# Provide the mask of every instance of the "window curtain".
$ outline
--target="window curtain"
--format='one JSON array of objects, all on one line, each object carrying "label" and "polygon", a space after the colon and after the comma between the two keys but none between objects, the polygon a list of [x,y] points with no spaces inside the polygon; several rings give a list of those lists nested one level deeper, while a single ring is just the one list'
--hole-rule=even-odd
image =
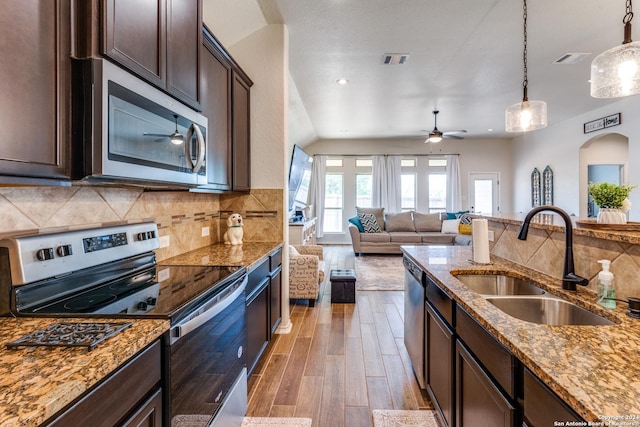
[{"label": "window curtain", "polygon": [[327,156],[319,155],[315,155],[312,168],[312,176],[310,188],[310,199],[313,206],[314,215],[316,216],[316,238],[323,238],[323,220],[325,193],[325,186],[326,164]]},{"label": "window curtain", "polygon": [[372,207],[384,207],[388,197],[387,194],[387,165],[384,156],[372,156],[373,163],[372,170]]},{"label": "window curtain", "polygon": [[386,161],[387,168],[386,166],[387,175],[386,179],[387,191],[387,200],[381,206],[385,207],[385,211],[392,212],[401,212],[401,197],[402,193],[401,182],[401,156],[387,156]]},{"label": "window curtain", "polygon": [[461,183],[460,176],[459,155],[446,155],[447,164],[446,168],[447,190],[447,195],[446,208],[448,212],[457,212],[462,210],[462,206]]}]

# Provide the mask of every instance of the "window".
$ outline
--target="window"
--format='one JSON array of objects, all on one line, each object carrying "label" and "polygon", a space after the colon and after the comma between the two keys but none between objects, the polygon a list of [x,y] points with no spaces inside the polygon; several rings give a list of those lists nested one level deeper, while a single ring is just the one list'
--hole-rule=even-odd
[{"label": "window", "polygon": [[334,158],[332,159],[327,159],[326,162],[326,167],[343,167],[343,160],[340,158]]},{"label": "window", "polygon": [[356,167],[361,167],[372,168],[373,164],[373,163],[372,159],[356,159]]},{"label": "window", "polygon": [[372,174],[356,174],[356,206],[361,207],[372,207]]},{"label": "window", "polygon": [[429,212],[435,212],[446,211],[446,174],[442,173],[429,173],[428,178]]},{"label": "window", "polygon": [[412,173],[407,174],[403,173],[401,176],[401,210],[403,211],[416,210],[416,174]]},{"label": "window", "polygon": [[430,167],[445,167],[447,166],[447,162],[446,159],[430,158],[428,161],[429,168]]},{"label": "window", "polygon": [[325,207],[323,215],[323,231],[326,233],[341,233],[343,230],[343,196],[344,192],[343,179],[343,175],[340,173],[327,173],[325,179]]},{"label": "window", "polygon": [[410,158],[408,159],[401,159],[401,167],[415,167],[416,165],[416,159],[414,158]]}]

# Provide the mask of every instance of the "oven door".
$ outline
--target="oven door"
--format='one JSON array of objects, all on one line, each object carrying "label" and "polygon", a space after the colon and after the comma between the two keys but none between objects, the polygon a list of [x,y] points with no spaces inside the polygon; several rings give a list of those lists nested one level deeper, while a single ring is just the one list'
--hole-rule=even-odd
[{"label": "oven door", "polygon": [[245,351],[246,345],[245,294],[247,279],[245,274],[242,279],[233,282],[190,314],[183,320],[171,328],[169,368],[171,425],[178,422],[210,422],[215,426],[226,425],[230,419],[235,420],[229,425],[239,425],[247,409],[247,384]]}]

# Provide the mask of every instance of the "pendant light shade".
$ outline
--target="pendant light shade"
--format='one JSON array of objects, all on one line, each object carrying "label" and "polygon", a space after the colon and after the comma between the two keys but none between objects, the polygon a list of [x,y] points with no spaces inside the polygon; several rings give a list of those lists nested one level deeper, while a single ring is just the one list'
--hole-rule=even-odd
[{"label": "pendant light shade", "polygon": [[527,1],[523,0],[524,40],[523,60],[524,68],[523,91],[523,101],[508,107],[505,112],[505,128],[507,132],[523,132],[535,130],[547,127],[547,104],[543,101],[529,101],[528,96],[527,54]]},{"label": "pendant light shade", "polygon": [[631,42],[631,21],[633,17],[631,0],[627,0],[626,7],[626,13],[623,19],[624,29],[624,37],[623,44],[610,49],[597,56],[593,61],[591,67],[591,96],[598,98],[614,98],[627,96],[640,93],[640,42]]}]

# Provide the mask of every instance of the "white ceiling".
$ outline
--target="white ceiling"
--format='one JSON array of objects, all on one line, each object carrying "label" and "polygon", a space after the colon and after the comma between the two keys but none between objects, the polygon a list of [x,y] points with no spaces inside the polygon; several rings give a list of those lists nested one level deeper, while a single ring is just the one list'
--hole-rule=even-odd
[{"label": "white ceiling", "polygon": [[[288,29],[290,74],[319,139],[419,137],[433,127],[432,109],[439,108],[438,127],[441,131],[467,129],[467,138],[510,137],[504,130],[504,109],[522,99],[522,60],[523,38],[522,1],[510,0],[250,0],[257,1],[267,23],[284,23]],[[592,58],[605,50],[621,43],[623,36],[622,18],[625,4],[624,0],[529,0],[528,29],[529,99],[547,101],[550,125],[613,102],[590,97],[588,80]],[[563,53],[591,53],[584,61],[571,65],[553,64]],[[405,65],[381,65],[384,53],[408,53],[410,57]],[[338,78],[348,78],[349,85],[340,86],[335,83]],[[238,0],[214,0],[219,3],[238,4]],[[207,19],[207,3],[213,0],[205,0],[205,23]]]}]

